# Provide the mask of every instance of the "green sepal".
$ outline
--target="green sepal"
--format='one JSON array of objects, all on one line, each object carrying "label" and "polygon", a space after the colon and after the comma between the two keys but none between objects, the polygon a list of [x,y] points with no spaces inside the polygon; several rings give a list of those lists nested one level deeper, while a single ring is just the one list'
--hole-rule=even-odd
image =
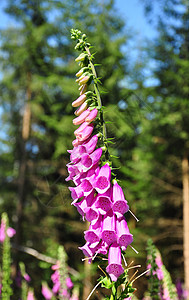
[{"label": "green sepal", "polygon": [[111,279],[106,276],[107,277],[103,277],[101,276],[99,280],[100,282],[101,280],[101,287],[104,287],[108,289],[111,289],[113,285],[113,282],[111,282]]}]

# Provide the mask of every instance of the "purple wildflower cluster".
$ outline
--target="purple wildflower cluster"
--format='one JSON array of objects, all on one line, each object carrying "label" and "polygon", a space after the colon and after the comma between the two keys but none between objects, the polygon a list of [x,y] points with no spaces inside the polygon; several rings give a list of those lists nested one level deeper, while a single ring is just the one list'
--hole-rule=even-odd
[{"label": "purple wildflower cluster", "polygon": [[67,277],[66,280],[65,284],[65,288],[62,289],[61,282],[61,276],[59,271],[60,267],[60,265],[58,261],[57,264],[52,266],[52,270],[55,272],[51,275],[51,279],[53,283],[52,292],[48,287],[46,283],[43,283],[42,286],[42,295],[43,295],[45,299],[49,300],[53,298],[53,296],[61,295],[64,299],[67,299],[71,300],[75,299],[75,295],[71,295],[70,291],[71,291],[74,285],[73,284],[70,277]]},{"label": "purple wildflower cluster", "polygon": [[16,230],[10,227],[7,228],[7,231],[6,229],[6,225],[3,220],[1,220],[0,231],[0,243],[3,243],[6,237],[6,233],[8,237],[11,238],[16,234]]},{"label": "purple wildflower cluster", "polygon": [[[163,280],[164,276],[162,267],[163,265],[163,264],[160,253],[157,250],[155,260],[156,266],[156,270],[153,270],[153,275],[156,275],[159,281]],[[147,267],[147,269],[151,269],[152,268],[151,264],[148,264]]]},{"label": "purple wildflower cluster", "polygon": [[66,179],[66,181],[72,180],[76,187],[69,187],[73,201],[72,203],[77,209],[83,218],[90,222],[89,229],[83,233],[87,244],[80,248],[89,259],[89,264],[95,258],[97,254],[101,254],[106,255],[108,252],[108,265],[106,269],[110,276],[112,281],[116,281],[119,276],[124,272],[122,265],[121,250],[125,251],[128,246],[133,241],[133,237],[129,230],[124,214],[130,209],[124,195],[122,189],[115,179],[111,183],[111,169],[107,161],[103,162],[101,160],[103,152],[102,148],[97,146],[99,134],[92,134],[95,127],[94,122],[98,114],[97,107],[94,108],[94,102],[90,106],[87,100],[87,86],[90,76],[80,76],[83,73],[79,71],[76,75],[81,77],[78,81],[80,86],[80,96],[72,104],[73,107],[79,107],[75,113],[77,117],[73,120],[73,125],[81,125],[74,132],[76,138],[73,142],[73,149],[68,151],[70,154],[70,162],[67,166],[69,175]]},{"label": "purple wildflower cluster", "polygon": [[187,300],[189,296],[189,292],[183,287],[183,285],[180,280],[177,280],[176,284],[176,288],[178,297],[179,300]]}]

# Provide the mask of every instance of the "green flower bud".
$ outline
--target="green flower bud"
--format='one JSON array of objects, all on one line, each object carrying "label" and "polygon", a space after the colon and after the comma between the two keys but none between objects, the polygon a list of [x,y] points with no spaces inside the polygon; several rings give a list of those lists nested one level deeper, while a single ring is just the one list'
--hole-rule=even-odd
[{"label": "green flower bud", "polygon": [[82,53],[74,60],[77,62],[84,61],[85,59],[86,57],[87,59],[87,54],[83,53]]}]

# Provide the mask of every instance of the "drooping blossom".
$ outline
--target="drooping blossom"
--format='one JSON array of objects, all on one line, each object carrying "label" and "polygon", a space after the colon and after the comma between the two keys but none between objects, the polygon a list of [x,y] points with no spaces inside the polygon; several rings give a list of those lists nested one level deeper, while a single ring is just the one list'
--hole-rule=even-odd
[{"label": "drooping blossom", "polygon": [[35,300],[33,291],[31,290],[28,291],[27,300]]},{"label": "drooping blossom", "polygon": [[118,244],[116,243],[115,243],[111,245],[109,249],[108,260],[108,265],[106,269],[106,270],[109,274],[112,280],[112,281],[116,281],[120,275],[124,272],[124,270],[121,263],[121,250]]},{"label": "drooping blossom", "polygon": [[53,294],[49,288],[46,283],[42,283],[42,288],[41,292],[42,294],[46,300],[50,300],[53,296]]}]

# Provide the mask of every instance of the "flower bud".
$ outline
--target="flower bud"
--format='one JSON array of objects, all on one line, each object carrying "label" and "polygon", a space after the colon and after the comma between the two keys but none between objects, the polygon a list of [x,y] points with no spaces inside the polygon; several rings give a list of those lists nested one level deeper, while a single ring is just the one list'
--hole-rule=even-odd
[{"label": "flower bud", "polygon": [[86,117],[90,114],[90,110],[85,110],[81,115],[73,120],[73,124],[75,125],[79,125],[85,121]]},{"label": "flower bud", "polygon": [[95,120],[96,117],[98,113],[98,111],[95,107],[86,118],[85,121],[88,122],[93,122],[91,121]]},{"label": "flower bud", "polygon": [[84,103],[85,99],[86,101],[87,96],[84,94],[82,95],[73,102],[72,101],[72,106],[75,107],[77,107]]},{"label": "flower bud", "polygon": [[81,113],[85,111],[88,107],[88,106],[87,102],[85,102],[75,111],[75,115],[77,116],[81,115]]},{"label": "flower bud", "polygon": [[76,73],[76,77],[80,77],[83,73],[83,68],[81,69]]},{"label": "flower bud", "polygon": [[82,85],[88,82],[90,77],[91,76],[86,75],[88,76],[84,76],[79,82],[79,85]]},{"label": "flower bud", "polygon": [[87,56],[87,54],[82,53],[74,60],[77,62],[84,61]]},{"label": "flower bud", "polygon": [[84,94],[87,90],[87,84],[83,84],[85,85],[80,86],[79,91],[80,89],[80,95]]}]

